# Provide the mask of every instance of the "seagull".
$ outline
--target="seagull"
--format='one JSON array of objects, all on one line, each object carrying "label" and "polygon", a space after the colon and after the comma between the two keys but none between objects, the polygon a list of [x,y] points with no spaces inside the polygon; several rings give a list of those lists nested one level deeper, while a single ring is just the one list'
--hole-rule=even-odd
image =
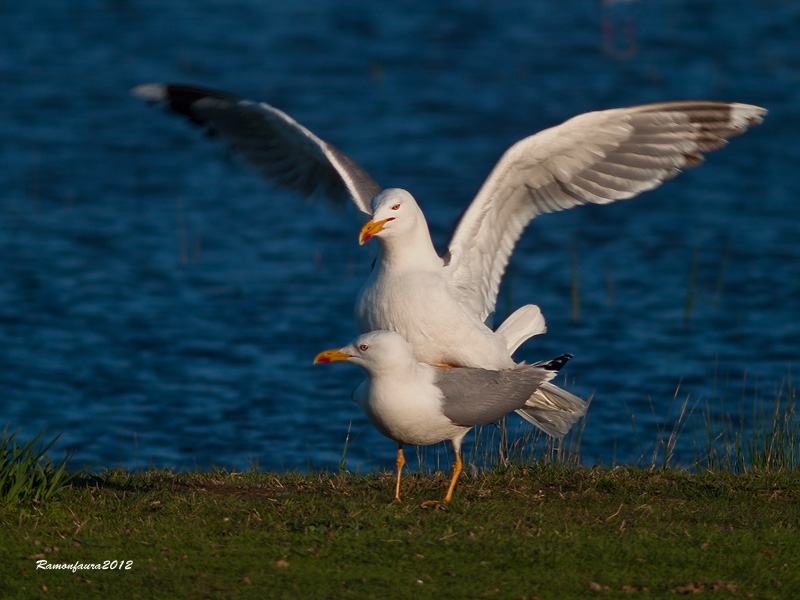
[{"label": "seagull", "polygon": [[[729,139],[762,122],[766,109],[746,104],[715,101],[687,101],[665,102],[585,113],[519,141],[506,150],[460,218],[443,257],[434,249],[426,219],[412,194],[397,188],[384,189],[354,160],[275,107],[223,92],[188,86],[156,83],[137,86],[131,93],[151,103],[160,104],[226,142],[231,151],[277,185],[309,198],[321,195],[338,204],[350,201],[368,219],[358,235],[362,244],[375,237],[379,246],[377,260],[355,303],[355,320],[360,333],[384,329],[399,332],[413,347],[418,361],[430,364],[491,369],[514,368],[513,353],[522,342],[545,331],[544,319],[535,304],[521,307],[493,332],[488,323],[495,308],[500,283],[515,244],[528,224],[536,216],[588,203],[603,204],[630,198],[654,188],[686,168],[702,164],[706,152],[722,147]],[[546,381],[531,398],[532,407],[542,402],[563,403],[571,394]],[[546,426],[523,407],[518,414],[546,431]]]},{"label": "seagull", "polygon": [[[347,346],[319,353],[314,360],[315,364],[345,361],[355,364],[366,371],[367,377],[355,390],[352,396],[373,425],[384,435],[397,443],[395,501],[400,502],[401,473],[404,465],[403,445],[422,446],[447,440],[451,442],[455,456],[452,476],[444,502],[450,502],[462,467],[461,446],[464,436],[473,426],[490,424],[527,404],[537,388],[554,377],[573,355],[565,354],[549,361],[514,366],[510,369],[498,371],[473,368],[438,368],[418,361],[413,348],[401,335],[392,331],[374,331],[358,337]],[[555,406],[545,405],[538,408],[549,413],[553,437],[562,438],[578,418],[585,413],[586,404],[576,397],[577,405]]]}]

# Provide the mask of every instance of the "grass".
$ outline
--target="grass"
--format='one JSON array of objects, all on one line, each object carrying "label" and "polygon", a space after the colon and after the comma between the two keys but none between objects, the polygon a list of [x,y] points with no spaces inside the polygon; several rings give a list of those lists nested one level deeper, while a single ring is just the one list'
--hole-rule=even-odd
[{"label": "grass", "polygon": [[[510,432],[506,426],[481,428],[465,462],[475,466],[464,471],[451,504],[423,504],[444,497],[452,456],[439,452],[434,472],[409,470],[403,479],[401,504],[392,503],[394,473],[350,474],[346,468],[347,440],[337,473],[263,473],[255,466],[248,471],[176,472],[165,470],[134,472],[114,468],[97,474],[69,473],[43,456],[52,443],[37,451],[32,449],[42,436],[20,447],[5,434],[5,451],[28,457],[21,461],[7,461],[0,475],[24,462],[35,476],[0,508],[0,600],[48,597],[85,598],[670,598],[687,594],[724,598],[800,598],[800,469],[800,439],[791,377],[771,391],[745,385],[733,419],[724,396],[693,400],[677,391],[668,415],[659,421],[656,438],[636,466],[581,467],[578,455],[579,430],[572,445],[549,442],[529,429]],[[693,436],[696,452],[691,465],[675,465],[674,450],[678,437]],[[420,449],[421,464],[430,464],[425,449]]]},{"label": "grass", "polygon": [[[703,429],[707,434],[702,455],[702,463],[705,468],[718,471],[743,472],[750,470],[797,470],[800,466],[800,416],[796,411],[797,390],[793,387],[790,371],[787,379],[772,390],[760,390],[757,381],[752,388],[753,399],[746,403],[747,386],[743,384],[741,397],[736,412],[738,416],[735,420],[728,411],[724,401],[712,398],[707,402],[703,412]],[[746,425],[747,403],[751,406],[751,413]]]},{"label": "grass", "polygon": [[[0,579],[4,584],[1,598],[173,598],[516,598],[669,597],[697,589],[721,597],[789,598],[800,593],[797,558],[800,553],[800,478],[797,473],[693,474],[681,470],[658,471],[621,467],[616,469],[567,467],[552,463],[493,470],[463,478],[451,505],[422,507],[423,500],[440,499],[447,484],[447,475],[405,477],[403,504],[392,504],[392,473],[356,476],[319,474],[195,473],[108,471],[98,476],[82,476],[50,502],[20,504],[0,510]],[[116,570],[37,570],[38,561],[54,564],[116,564]]]},{"label": "grass", "polygon": [[7,425],[0,436],[0,507],[22,501],[45,502],[71,482],[79,473],[67,473],[67,456],[57,465],[45,455],[57,440],[58,436],[44,446],[34,448],[45,432],[41,432],[33,439],[18,446],[16,438],[17,432],[9,434]]},{"label": "grass", "polygon": [[[771,389],[760,388],[757,381],[750,386],[744,373],[739,400],[732,414],[725,393],[717,397],[717,391],[709,398],[692,398],[688,394],[682,398],[679,384],[665,417],[659,418],[651,401],[652,418],[656,425],[655,441],[646,447],[642,442],[637,428],[635,415],[628,409],[634,439],[639,449],[639,457],[635,464],[644,468],[686,468],[692,471],[702,471],[735,473],[789,471],[800,469],[800,414],[796,411],[797,392],[792,383],[791,370],[786,379]],[[691,437],[694,455],[688,463],[678,463],[675,458],[675,450],[680,437]]]}]

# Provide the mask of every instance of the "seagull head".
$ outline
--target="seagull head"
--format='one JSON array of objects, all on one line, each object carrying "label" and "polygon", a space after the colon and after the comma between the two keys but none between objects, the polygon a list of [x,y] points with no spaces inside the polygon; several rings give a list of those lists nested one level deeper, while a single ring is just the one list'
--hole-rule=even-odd
[{"label": "seagull head", "polygon": [[362,228],[359,237],[359,244],[363,245],[374,237],[385,239],[406,234],[415,230],[421,218],[424,224],[424,217],[421,210],[412,195],[405,190],[397,188],[391,188],[383,191],[372,199],[372,217]]},{"label": "seagull head", "polygon": [[401,336],[397,332],[378,330],[359,336],[349,344],[341,348],[323,351],[315,357],[314,364],[322,364],[340,361],[350,362],[362,368],[371,375],[386,371],[397,371],[416,362],[412,346]]}]

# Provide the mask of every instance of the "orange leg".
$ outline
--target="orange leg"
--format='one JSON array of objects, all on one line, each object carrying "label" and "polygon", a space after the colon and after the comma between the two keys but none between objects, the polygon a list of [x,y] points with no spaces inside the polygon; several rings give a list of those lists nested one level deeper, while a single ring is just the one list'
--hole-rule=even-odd
[{"label": "orange leg", "polygon": [[455,461],[454,461],[452,478],[446,495],[443,502],[448,503],[452,498],[456,483],[462,470],[462,463],[460,455],[460,449],[455,448],[454,444],[455,454]]},{"label": "orange leg", "polygon": [[395,491],[395,502],[402,502],[400,496],[401,475],[402,469],[405,464],[405,461],[402,449],[402,445],[398,443],[398,448],[396,460],[397,472],[396,484]]}]

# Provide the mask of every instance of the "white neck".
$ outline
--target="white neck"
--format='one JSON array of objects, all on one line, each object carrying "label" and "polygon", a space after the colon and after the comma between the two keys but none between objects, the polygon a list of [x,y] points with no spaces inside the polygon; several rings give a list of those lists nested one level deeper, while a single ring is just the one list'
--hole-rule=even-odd
[{"label": "white neck", "polygon": [[412,271],[424,271],[440,269],[442,265],[442,260],[437,253],[432,242],[427,224],[421,214],[417,225],[407,232],[384,237],[378,237],[379,249],[379,262],[380,268],[391,268],[393,272]]}]

